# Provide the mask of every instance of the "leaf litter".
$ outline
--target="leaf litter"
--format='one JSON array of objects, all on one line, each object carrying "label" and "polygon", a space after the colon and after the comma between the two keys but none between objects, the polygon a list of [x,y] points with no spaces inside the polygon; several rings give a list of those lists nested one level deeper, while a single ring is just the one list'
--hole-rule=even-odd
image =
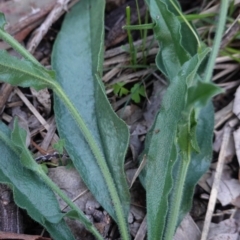
[{"label": "leaf litter", "polygon": [[[220,174],[219,186],[216,197],[217,204],[213,206],[213,221],[210,225],[210,229],[208,239],[238,239],[239,233],[239,224],[238,209],[240,205],[239,164],[240,160],[239,147],[240,138],[238,129],[239,119],[239,103],[240,93],[237,87],[239,83],[237,79],[238,69],[236,62],[238,55],[234,54],[230,57],[227,55],[217,58],[213,80],[226,89],[226,93],[219,96],[214,99],[216,111],[215,117],[214,162],[208,172],[202,178],[197,187],[194,200],[207,203],[211,193],[216,190],[213,186],[214,179],[216,179],[216,168],[219,151],[223,148],[223,133],[226,126],[230,128],[227,145],[224,149],[223,170]],[[145,136],[151,125],[159,109],[162,96],[166,88],[166,83],[157,78],[162,75],[154,67],[150,69],[133,71],[128,69],[127,65],[130,59],[129,55],[126,51],[128,44],[121,48],[115,45],[127,38],[121,30],[119,36],[113,37],[119,40],[108,45],[109,49],[105,52],[104,74],[103,78],[106,85],[106,89],[110,102],[129,126],[131,134],[130,150],[126,164],[126,169],[133,171],[131,179],[135,179],[137,168],[136,159],[141,151]],[[29,135],[31,139],[30,150],[37,156],[46,154],[54,151],[53,145],[58,139],[51,108],[51,92],[45,91],[42,96],[36,96],[35,92],[19,89],[13,91],[12,87],[2,84],[0,91],[0,105],[2,112],[2,119],[9,124],[15,115],[24,120],[24,124],[29,126]],[[39,7],[41,13],[34,18],[31,16],[33,9],[22,8],[27,12],[21,13],[14,12],[6,16],[10,23],[7,28],[20,41],[26,41],[27,34],[39,25],[43,24],[46,15],[52,9],[54,2],[43,3],[44,8]],[[117,82],[123,82],[131,86],[132,82],[144,82],[146,87],[146,98],[141,100],[140,104],[132,103],[130,96],[120,98],[112,93],[111,85]],[[138,206],[138,215],[132,210],[129,219],[132,235],[137,239],[144,239],[146,232],[144,197],[139,195],[135,189],[133,199],[144,198],[131,204]],[[175,239],[185,239],[190,236],[192,237],[187,239],[199,239],[205,216],[195,216],[194,220],[189,214],[183,221],[177,231]],[[51,43],[56,34],[49,31],[48,40],[41,42],[34,53],[45,66],[50,64],[49,53],[46,49],[47,44]],[[151,48],[147,52],[148,62],[154,63],[154,57],[158,49],[153,39],[150,35],[145,43]],[[79,187],[73,189],[78,177],[74,175],[70,188],[62,186],[71,197],[84,190]],[[217,3],[211,5],[202,6],[202,13],[216,12]],[[72,175],[64,174],[64,182],[61,177],[55,181],[59,184],[70,181]],[[60,166],[49,170],[49,174],[62,174],[60,169],[67,169]],[[0,1],[0,11],[10,6],[5,2]],[[92,198],[90,208],[101,208]],[[102,221],[100,228],[109,227],[110,218],[106,223]],[[232,37],[228,44],[233,46],[238,42]],[[79,200],[81,207],[86,210],[87,203]],[[142,52],[137,52],[138,61],[142,60]],[[113,31],[118,28],[119,22],[115,22]],[[22,26],[16,22],[24,17]],[[16,115],[16,104],[20,110]],[[143,79],[150,74],[150,80]],[[8,48],[3,43],[0,48]],[[204,29],[199,26],[199,33]],[[33,115],[36,120],[34,124],[32,119]],[[190,229],[195,236],[189,234]],[[132,186],[139,185],[136,181]],[[7,3],[13,5],[13,0]],[[136,40],[136,45],[142,41]],[[122,0],[120,4],[126,3]],[[113,11],[111,6],[109,12]],[[115,233],[105,233],[110,235]]]}]

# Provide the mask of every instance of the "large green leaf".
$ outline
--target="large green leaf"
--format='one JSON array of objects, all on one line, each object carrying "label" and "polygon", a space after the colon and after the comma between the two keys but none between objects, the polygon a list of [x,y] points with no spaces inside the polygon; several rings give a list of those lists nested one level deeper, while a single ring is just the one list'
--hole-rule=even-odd
[{"label": "large green leaf", "polygon": [[30,170],[22,166],[20,160],[20,152],[15,144],[11,139],[11,133],[9,129],[0,121],[0,139],[1,153],[0,176],[0,182],[8,184],[12,188],[16,204],[20,207],[27,210],[28,214],[36,221],[43,225],[51,235],[55,239],[61,240],[70,239],[74,239],[69,229],[65,223],[63,219],[64,216],[61,211],[58,203],[54,194],[46,185],[40,178],[37,174]]},{"label": "large green leaf", "polygon": [[[171,83],[166,92],[162,102],[162,106],[152,129],[147,135],[144,153],[147,157],[147,165],[144,179],[144,183],[147,193],[148,226],[148,233],[149,239],[154,239],[157,235],[160,240],[163,236],[167,222],[167,217],[170,210],[169,199],[171,196],[171,191],[176,183],[173,176],[173,170],[179,159],[179,153],[177,144],[178,132],[178,126],[183,117],[182,112],[183,114],[186,104],[186,100],[187,88],[186,79],[192,78],[194,77],[193,72],[196,73],[201,62],[208,52],[208,50],[206,50],[199,59],[197,55],[184,64],[181,71]],[[155,129],[160,129],[160,132],[156,134]]]},{"label": "large green leaf", "polygon": [[[154,31],[155,37],[158,41],[160,45],[160,50],[156,58],[157,65],[162,72],[168,77],[170,82],[177,75],[181,67],[186,61],[190,59],[191,55],[195,55],[197,48],[196,40],[191,32],[186,31],[185,23],[181,23],[175,15],[175,12],[172,5],[169,0],[160,1],[152,0],[145,0],[149,7],[150,14],[152,18],[155,23]],[[183,30],[184,35],[180,34]],[[195,52],[192,50],[195,49]]]},{"label": "large green leaf", "polygon": [[[146,0],[149,6],[151,17],[155,23],[154,34],[160,45],[160,51],[156,58],[157,65],[170,81],[170,84],[163,99],[162,106],[156,120],[151,130],[147,135],[143,155],[147,156],[147,166],[141,178],[147,192],[148,228],[148,239],[172,239],[175,230],[177,225],[190,208],[195,185],[201,176],[207,169],[211,160],[211,143],[213,128],[213,111],[212,106],[209,102],[212,96],[219,93],[219,89],[212,84],[204,84],[197,73],[200,73],[200,65],[208,51],[202,46],[198,49],[196,40],[193,33],[185,23],[180,22],[176,6],[179,7],[174,0]],[[155,129],[160,129],[160,132],[156,134]]]},{"label": "large green leaf", "polygon": [[33,87],[37,90],[39,90],[47,87],[52,88],[55,76],[53,71],[48,71],[43,68],[38,66],[27,60],[22,59],[22,60],[19,59],[8,54],[6,51],[0,50],[0,65],[1,81],[7,82],[8,83],[12,85],[24,87]]},{"label": "large green leaf", "polygon": [[[103,49],[103,33],[104,1],[92,1],[80,1],[66,16],[63,23],[62,28],[56,40],[53,51],[52,62],[53,67],[56,71],[57,80],[62,87],[77,110],[81,115],[88,128],[94,137],[96,142],[107,162],[108,167],[114,180],[125,214],[126,219],[128,215],[129,203],[129,193],[123,168],[125,155],[128,144],[129,133],[127,127],[116,115],[113,111],[106,97],[98,78],[102,73]],[[80,173],[86,184],[90,190],[99,202],[109,213],[116,221],[116,214],[102,174],[96,160],[82,134],[68,110],[62,103],[58,96],[54,95],[55,102],[54,107],[57,125],[60,137],[64,139],[66,148],[76,168]]]},{"label": "large green leaf", "polygon": [[212,158],[212,141],[213,137],[214,117],[214,111],[213,106],[211,102],[209,102],[206,107],[201,110],[198,118],[197,131],[197,141],[200,149],[201,149],[200,153],[194,152],[192,153],[191,160],[188,170],[187,177],[185,181],[184,188],[184,192],[182,200],[181,207],[179,215],[179,223],[183,218],[186,214],[186,213],[190,211],[192,204],[192,198],[194,193],[194,189],[197,183],[201,177],[208,169],[210,165]]}]

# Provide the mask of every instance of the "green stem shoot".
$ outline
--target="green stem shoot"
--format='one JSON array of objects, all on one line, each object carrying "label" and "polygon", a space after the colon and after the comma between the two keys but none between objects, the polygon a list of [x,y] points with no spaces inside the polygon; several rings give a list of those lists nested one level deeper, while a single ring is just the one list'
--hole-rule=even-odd
[{"label": "green stem shoot", "polygon": [[215,62],[216,59],[218,54],[224,30],[227,16],[228,6],[228,0],[221,0],[220,13],[218,21],[218,25],[217,28],[216,33],[213,44],[213,48],[208,62],[204,80],[206,82],[210,82],[212,77],[212,73],[214,68]]},{"label": "green stem shoot", "polygon": [[[132,65],[135,65],[137,61],[136,60],[135,47],[134,49],[133,41],[130,29],[128,29],[127,32],[129,45],[130,47],[130,51],[131,61]],[[131,24],[131,11],[129,6],[127,6],[126,9],[126,24],[129,25]]]},{"label": "green stem shoot", "polygon": [[38,66],[42,67],[42,66],[28,51],[19,43],[14,39],[11,35],[4,31],[0,28],[0,38],[4,40],[6,42],[16,51],[20,54],[26,59],[30,61]]}]

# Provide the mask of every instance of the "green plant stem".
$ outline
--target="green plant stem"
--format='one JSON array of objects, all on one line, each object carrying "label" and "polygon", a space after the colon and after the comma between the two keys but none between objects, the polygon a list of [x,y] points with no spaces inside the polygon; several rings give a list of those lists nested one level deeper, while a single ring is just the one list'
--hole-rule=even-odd
[{"label": "green plant stem", "polygon": [[191,21],[197,20],[204,19],[215,16],[217,14],[215,13],[207,13],[205,14],[186,14],[188,15],[183,14],[183,15],[185,19],[182,18],[182,16],[180,16],[177,18],[181,21],[186,21],[184,20]]},{"label": "green plant stem", "polygon": [[[136,55],[133,43],[132,34],[131,36],[131,32],[128,28],[127,32],[129,45],[130,49],[130,53],[132,65],[135,65],[136,63]],[[131,21],[131,15],[130,17],[131,13],[129,5],[127,8],[126,6],[126,25],[130,25]]]},{"label": "green plant stem", "polygon": [[[141,45],[142,49],[143,63],[146,64],[147,62],[147,57],[145,52],[147,37],[148,30],[146,29],[144,29],[143,32],[143,36],[142,43]],[[145,24],[147,24],[148,20],[148,10],[145,15]]]},{"label": "green plant stem", "polygon": [[229,1],[227,0],[221,0],[220,12],[218,22],[218,24],[215,37],[214,39],[212,52],[210,56],[205,74],[204,81],[206,82],[210,82],[212,77],[212,73],[214,68],[215,62],[216,59],[218,54],[221,42],[222,36],[224,31],[226,19],[227,18],[228,4]]},{"label": "green plant stem", "polygon": [[25,58],[38,66],[42,67],[42,66],[28,51],[18,42],[9,34],[0,28],[0,38],[4,40],[6,42],[15,50]]},{"label": "green plant stem", "polygon": [[188,159],[182,159],[180,165],[181,163],[180,170],[179,175],[178,175],[175,188],[176,190],[173,197],[174,201],[173,205],[172,203],[172,208],[169,214],[169,216],[167,220],[165,239],[169,240],[172,239],[173,239],[176,229],[178,219],[179,215],[179,212],[182,200],[183,193],[184,187],[184,183],[186,179],[188,167],[191,159],[190,156],[190,148],[188,151]]},{"label": "green plant stem", "polygon": [[121,235],[123,240],[128,240],[129,238],[128,230],[120,200],[118,195],[117,190],[110,172],[105,159],[100,149],[92,135],[88,129],[84,121],[81,116],[80,116],[70,100],[62,90],[60,86],[61,85],[56,84],[55,88],[53,89],[54,91],[63,102],[66,106],[68,108],[80,129],[92,152],[96,159],[99,167],[102,173],[109,191],[116,213],[118,223]]},{"label": "green plant stem", "polygon": [[122,27],[124,30],[146,30],[153,29],[155,25],[156,24],[150,23],[149,24],[135,25],[128,25],[128,24]]},{"label": "green plant stem", "polygon": [[[139,7],[138,0],[135,0],[137,10],[138,18],[138,24],[141,25],[141,19]],[[141,36],[141,38],[143,38],[143,34],[141,30],[140,32]]]},{"label": "green plant stem", "polygon": [[[140,10],[139,7],[138,0],[135,0],[137,12],[138,18],[138,25],[142,26],[140,25],[142,25],[141,20]],[[142,43],[141,46],[142,52],[143,62],[147,62],[145,61],[146,59],[144,52],[144,47]],[[141,28],[140,33],[140,34],[142,41],[144,36],[143,31]]]},{"label": "green plant stem", "polygon": [[94,226],[86,217],[82,211],[71,201],[65,193],[61,191],[61,190],[45,173],[39,165],[39,169],[38,173],[40,176],[48,186],[64,200],[67,205],[77,212],[79,218],[86,228],[88,230],[99,240],[103,240],[103,238],[101,235]]},{"label": "green plant stem", "polygon": [[[187,24],[188,24],[189,28],[192,28],[190,24],[188,22],[190,21],[204,19],[210,17],[212,17],[216,15],[215,13],[210,13],[208,14],[190,14],[186,15],[182,14],[179,16],[178,15],[178,19]],[[146,24],[145,22],[145,24],[131,25],[126,25],[122,27],[125,30],[150,30],[154,28],[155,24],[153,23]],[[193,32],[196,38],[196,36],[195,31],[192,29]]]}]

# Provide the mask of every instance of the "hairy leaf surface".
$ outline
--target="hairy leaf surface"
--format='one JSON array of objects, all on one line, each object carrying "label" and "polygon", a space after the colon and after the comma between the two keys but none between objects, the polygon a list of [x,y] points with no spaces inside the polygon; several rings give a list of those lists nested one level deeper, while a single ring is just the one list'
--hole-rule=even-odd
[{"label": "hairy leaf surface", "polygon": [[[175,14],[175,12],[169,0],[161,1],[149,0],[145,0],[149,7],[150,13],[155,25],[154,31],[155,37],[158,41],[160,45],[160,50],[156,58],[156,62],[159,69],[167,76],[170,82],[179,72],[181,67],[186,61],[190,59],[191,55],[195,55],[196,51],[193,54],[192,48],[197,50],[196,40],[193,37],[186,29],[185,24],[180,22]],[[182,44],[182,42],[188,43],[190,40],[192,44]],[[181,34],[182,29],[184,29],[184,35]],[[185,26],[181,29],[181,25]]]},{"label": "hairy leaf surface", "polygon": [[48,71],[46,70],[42,67],[37,66],[31,62],[30,62],[26,60],[21,60],[8,54],[6,51],[0,50],[0,67],[1,81],[3,81],[15,86],[28,87],[33,87],[37,90],[39,90],[47,87],[52,88],[52,82],[55,76],[53,71]]},{"label": "hairy leaf surface", "polygon": [[[195,185],[201,176],[207,169],[210,163],[212,150],[211,145],[213,126],[213,113],[212,106],[209,102],[213,96],[219,92],[219,88],[211,84],[205,84],[198,75],[204,67],[202,63],[200,71],[200,65],[207,54],[209,50],[203,47],[198,48],[196,40],[192,32],[187,25],[179,20],[178,12],[170,0],[146,0],[149,6],[151,16],[155,24],[154,33],[160,45],[160,50],[156,58],[156,64],[169,80],[170,84],[165,94],[160,111],[151,130],[147,135],[144,153],[147,157],[147,166],[145,170],[142,174],[142,180],[147,192],[148,226],[148,239],[171,239],[175,230],[177,225],[190,208]],[[157,135],[154,129],[161,129]],[[180,185],[183,191],[178,191]],[[175,6],[180,7],[174,0]]]},{"label": "hairy leaf surface", "polygon": [[[149,239],[154,239],[154,236],[158,236],[162,237],[164,233],[164,229],[169,209],[169,196],[171,191],[174,187],[173,168],[177,161],[179,152],[177,151],[178,125],[183,117],[182,113],[184,112],[186,101],[184,97],[187,93],[187,85],[185,80],[193,76],[191,72],[196,72],[200,63],[208,51],[207,49],[200,59],[196,56],[188,61],[182,68],[177,77],[172,82],[168,88],[163,99],[162,106],[155,123],[148,135],[145,144],[145,149],[144,153],[147,157],[146,175],[144,179],[147,193],[147,199]],[[154,129],[160,129],[159,133],[156,135]]]},{"label": "hairy leaf surface", "polygon": [[12,188],[16,204],[20,207],[27,210],[28,214],[36,221],[43,225],[51,235],[55,239],[63,240],[68,239],[74,239],[68,227],[63,219],[64,216],[61,211],[55,195],[40,178],[37,174],[21,165],[20,159],[21,151],[17,148],[22,144],[20,138],[17,147],[11,139],[11,131],[6,127],[4,123],[0,122],[0,139],[1,153],[0,176],[0,182],[8,184]]},{"label": "hairy leaf surface", "polygon": [[[129,136],[127,126],[116,115],[113,111],[106,97],[102,86],[99,79],[102,73],[103,51],[103,31],[104,1],[92,1],[81,1],[67,14],[54,46],[52,61],[53,61],[53,67],[57,73],[57,80],[83,118],[87,126],[92,134],[107,162],[110,171],[113,178],[124,209],[125,217],[127,218],[129,206],[129,194],[123,167]],[[99,202],[109,213],[116,221],[116,216],[106,184],[95,158],[92,153],[80,130],[66,107],[62,104],[61,100],[55,95],[55,102],[54,106],[57,125],[60,136],[65,140],[66,148],[76,168],[79,172],[90,190]]]}]

